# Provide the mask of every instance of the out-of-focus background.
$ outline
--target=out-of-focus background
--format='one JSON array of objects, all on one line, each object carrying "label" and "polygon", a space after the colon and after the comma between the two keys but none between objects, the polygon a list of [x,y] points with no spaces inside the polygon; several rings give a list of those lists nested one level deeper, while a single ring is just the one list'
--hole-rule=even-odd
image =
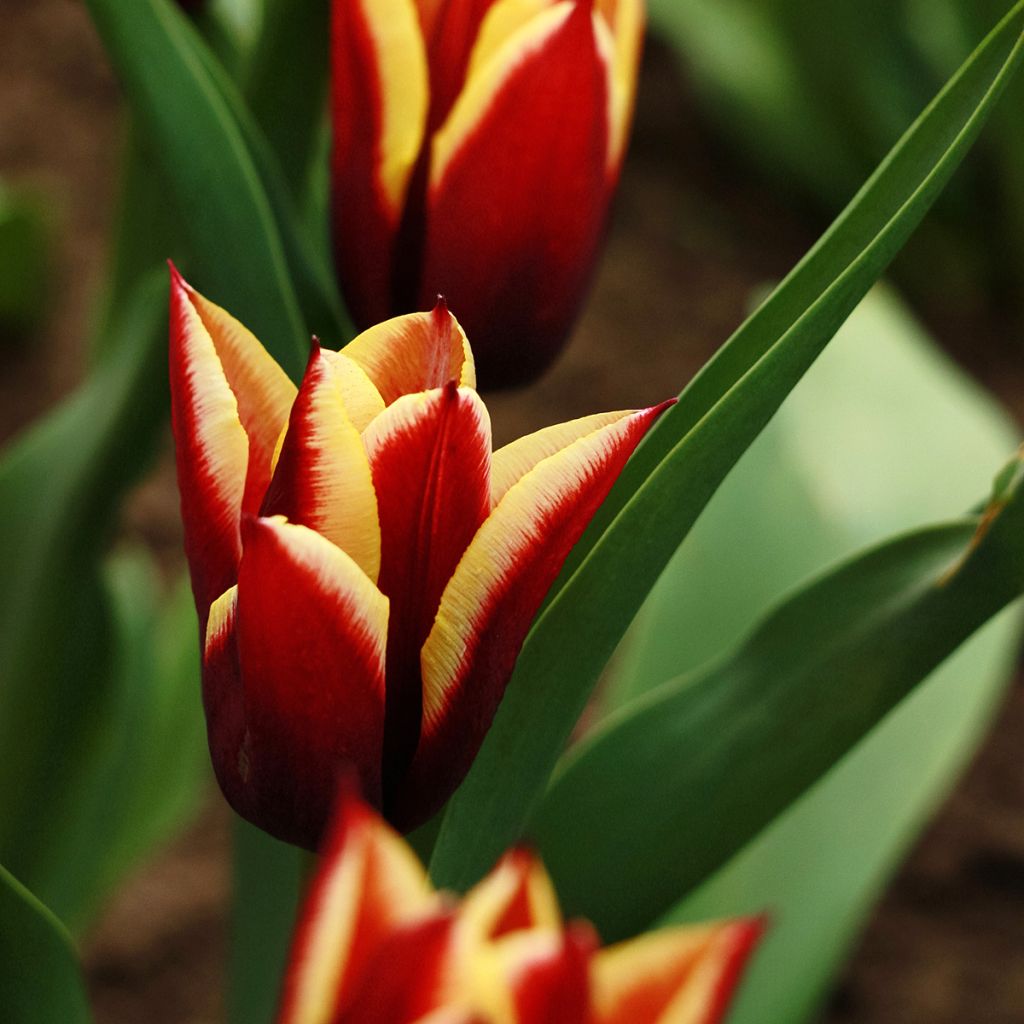
[{"label": "out-of-focus background", "polygon": [[[600,409],[644,405],[678,391],[743,318],[759,288],[785,275],[978,37],[968,24],[930,26],[919,46],[909,46],[908,24],[889,17],[898,4],[856,4],[857,20],[793,19],[794,4],[708,3],[661,5],[661,37],[649,45],[640,91],[634,141],[595,287],[573,341],[552,372],[525,392],[490,398],[498,443],[547,423]],[[0,437],[8,439],[78,383],[86,365],[86,338],[96,313],[118,179],[123,122],[119,91],[82,5],[74,0],[0,0],[0,243],[5,254],[0,274]],[[1018,1022],[1024,1005],[1024,686],[1018,678],[983,749],[886,893],[820,1018],[830,1024]],[[1004,106],[990,146],[972,157],[949,199],[893,270],[907,306],[887,293],[880,325],[915,317],[914,334],[929,334],[1021,424],[1024,418],[1024,140],[1018,131],[1014,165],[1012,115]],[[84,944],[92,996],[102,1024],[140,1021],[194,1024],[221,1019],[230,856],[228,813],[211,785],[192,824],[164,850],[138,869],[108,905]],[[180,566],[177,497],[165,442],[163,459],[125,507],[118,535],[150,546],[169,575]],[[870,54],[869,67],[854,67],[838,54],[841,35],[845,53]],[[776,6],[780,26],[766,36],[763,23]],[[945,455],[953,467],[964,456],[954,440]],[[802,74],[815,88],[782,88]],[[1020,207],[999,204],[1019,189]],[[926,4],[907,4],[919,19]]]}]

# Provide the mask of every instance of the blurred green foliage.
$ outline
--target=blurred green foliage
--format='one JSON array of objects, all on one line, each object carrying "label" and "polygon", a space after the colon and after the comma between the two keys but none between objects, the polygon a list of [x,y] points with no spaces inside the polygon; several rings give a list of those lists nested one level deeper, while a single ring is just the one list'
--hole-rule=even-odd
[{"label": "blurred green foliage", "polygon": [[[650,0],[651,28],[677,50],[688,74],[692,76],[714,128],[722,132],[789,197],[809,200],[831,216],[860,186],[909,122],[918,116],[967,52],[1011,6],[1006,0],[696,0]],[[1024,139],[1019,112],[1024,108],[1024,81],[1018,78],[970,160],[897,265],[901,279],[915,294],[943,308],[976,307],[996,301],[1024,320]]]},{"label": "blurred green foliage", "polygon": [[8,189],[0,181],[0,345],[9,344],[26,335],[42,318],[49,281],[50,261],[50,233],[41,198]]}]

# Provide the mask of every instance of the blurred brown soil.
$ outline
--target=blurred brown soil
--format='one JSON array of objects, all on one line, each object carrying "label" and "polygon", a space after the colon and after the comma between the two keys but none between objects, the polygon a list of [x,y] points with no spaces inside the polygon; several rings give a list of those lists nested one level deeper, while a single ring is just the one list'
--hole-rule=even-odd
[{"label": "blurred brown soil", "polygon": [[[636,137],[607,250],[586,315],[568,352],[539,386],[490,399],[498,442],[531,428],[595,410],[646,404],[678,389],[741,320],[752,287],[786,273],[824,226],[749,179],[695,115],[693,103],[664,56],[654,53],[643,82]],[[822,1020],[831,1024],[1017,1024],[1024,1019],[1024,766],[1020,754],[1024,723],[1024,687],[1018,682],[991,738],[882,901]],[[85,366],[84,343],[103,266],[103,244],[117,178],[118,92],[82,6],[73,0],[0,0],[0,176],[45,194],[60,237],[49,318],[36,337],[0,348],[0,437],[8,436],[73,387]],[[227,812],[213,793],[203,814],[177,841],[129,880],[86,945],[84,953],[99,1024],[210,1024],[222,1018],[222,979],[229,883]],[[932,311],[926,318],[939,338],[1024,421],[1022,341],[993,316]],[[176,498],[166,468],[136,496],[125,525],[165,548],[177,545]]]}]

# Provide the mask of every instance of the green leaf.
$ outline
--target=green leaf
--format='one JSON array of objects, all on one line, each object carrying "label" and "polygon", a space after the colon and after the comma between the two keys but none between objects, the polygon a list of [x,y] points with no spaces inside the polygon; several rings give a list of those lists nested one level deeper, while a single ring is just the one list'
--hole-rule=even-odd
[{"label": "green leaf", "polygon": [[0,537],[0,564],[4,565],[5,585],[0,594],[0,732],[0,858],[37,892],[47,896],[36,880],[65,816],[83,758],[88,757],[105,725],[98,711],[112,682],[115,654],[115,627],[107,593],[97,573],[98,559],[110,536],[121,494],[146,463],[165,412],[166,285],[163,275],[146,283],[122,312],[118,337],[91,378],[63,405],[17,440],[0,458],[0,510],[6,526]]},{"label": "green leaf", "polygon": [[868,295],[727,479],[653,589],[619,651],[601,692],[600,707],[610,710],[734,647],[771,604],[814,572],[892,534],[928,524],[970,507],[989,484],[990,470],[1019,439],[1018,432],[990,398],[938,350],[891,291],[879,286]]},{"label": "green leaf", "polygon": [[138,0],[127,5],[120,0],[87,0],[87,4],[108,54],[125,88],[140,126],[158,154],[182,217],[182,231],[194,262],[185,268],[202,290],[245,321],[289,373],[298,378],[304,366],[309,337],[289,275],[285,247],[261,178],[240,128],[201,55],[204,45],[187,19],[170,0]]},{"label": "green leaf", "polygon": [[33,873],[50,906],[74,931],[86,925],[122,876],[156,846],[180,828],[194,810],[209,775],[206,733],[200,699],[198,629],[189,583],[182,578],[168,598],[161,598],[157,567],[143,551],[117,553],[104,572],[104,585],[111,599],[114,641],[109,675],[93,695],[91,714],[100,724],[86,754],[79,760],[60,818],[51,834],[51,841],[33,863]]},{"label": "green leaf", "polygon": [[[1014,444],[1018,434],[989,398],[934,348],[891,293],[877,288],[862,304],[724,484],[650,596],[602,688],[601,707],[614,709],[677,674],[730,652],[770,606],[817,568],[897,530],[917,527],[972,503],[988,482],[989,468]],[[799,1020],[820,995],[890,871],[969,754],[997,696],[1003,692],[1019,637],[1019,616],[991,624],[964,645],[832,770],[684,904],[686,919],[695,920],[770,908],[774,922],[745,981],[736,1012],[740,1021]],[[637,791],[636,800],[658,800],[658,794]],[[587,902],[598,903],[609,888],[602,886]],[[578,845],[578,860],[585,860],[587,847]]]},{"label": "green leaf", "polygon": [[443,887],[462,889],[476,881],[520,833],[600,673],[642,601],[720,483],[909,236],[968,149],[1021,58],[1024,5],[1019,3],[918,120],[821,241],[702,371],[638,449],[581,545],[528,639],[493,726],[471,772],[449,805],[431,864],[431,875]]},{"label": "green leaf", "polygon": [[50,262],[48,225],[40,201],[9,191],[0,181],[0,343],[6,343],[12,335],[22,335],[41,317],[47,289]]},{"label": "green leaf", "polygon": [[[672,681],[616,715],[568,757],[545,799],[533,829],[569,913],[588,913],[608,940],[638,931],[736,852],[830,768],[960,644],[1024,590],[1024,498],[1018,489],[996,513],[989,528],[976,519],[921,530],[867,552],[796,593],[760,625],[735,655],[709,669]],[[602,884],[615,877],[614,889]]]},{"label": "green leaf", "polygon": [[[203,64],[212,85],[216,87],[244,139],[264,189],[280,234],[286,260],[307,324],[312,333],[341,345],[352,338],[354,331],[332,277],[325,250],[310,241],[310,233],[302,224],[296,204],[277,157],[246,107],[234,83],[218,63],[212,53],[194,36],[196,59]],[[314,131],[314,137],[306,145],[316,150],[320,134]]]},{"label": "green leaf", "polygon": [[299,849],[280,842],[240,819],[236,819],[234,834],[234,887],[231,952],[229,967],[228,1020],[235,1024],[270,1024],[279,1001],[286,955],[291,941],[303,876],[310,863],[309,856]]},{"label": "green leaf", "polygon": [[330,0],[265,0],[262,27],[251,61],[245,87],[248,104],[278,159],[294,194],[302,194],[309,181],[311,164],[316,152],[318,130],[324,118],[328,69]]},{"label": "green leaf", "polygon": [[1020,612],[1007,611],[964,645],[828,774],[717,873],[665,918],[665,922],[705,920],[756,906],[773,912],[773,924],[746,978],[731,1015],[729,1024],[762,1024],[764,1020],[795,1021],[812,1019],[832,977],[844,962],[881,889],[976,748],[1012,675],[1020,632]]},{"label": "green leaf", "polygon": [[4,868],[0,866],[0,992],[3,998],[4,1021],[9,1024],[88,1024],[91,1020],[83,983],[69,936],[56,918]]}]

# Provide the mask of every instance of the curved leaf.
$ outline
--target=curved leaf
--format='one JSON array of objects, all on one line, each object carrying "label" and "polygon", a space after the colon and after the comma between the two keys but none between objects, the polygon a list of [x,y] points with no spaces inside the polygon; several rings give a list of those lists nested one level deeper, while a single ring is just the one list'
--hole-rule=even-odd
[{"label": "curved leaf", "polygon": [[125,87],[140,125],[159,156],[183,220],[182,229],[195,264],[189,275],[221,304],[240,313],[277,359],[297,379],[301,374],[309,339],[289,276],[284,246],[268,197],[243,135],[200,55],[204,46],[185,16],[170,0],[87,0],[87,5],[107,51]]},{"label": "curved leaf", "polygon": [[669,683],[617,714],[569,756],[542,805],[533,827],[568,912],[588,913],[607,940],[636,932],[730,857],[823,774],[973,632],[1024,591],[1024,463],[1012,493],[996,500],[984,518],[930,528],[902,537],[857,558],[797,593],[766,619],[735,655],[710,669]]},{"label": "curved leaf", "polygon": [[3,998],[4,1020],[10,1024],[88,1024],[91,1020],[83,984],[70,938],[56,918],[4,868],[0,866],[0,992]]},{"label": "curved leaf", "polygon": [[430,868],[437,885],[464,889],[480,877],[519,833],[588,698],[595,681],[652,585],[722,480],[912,232],[978,134],[995,101],[1020,62],[1023,48],[1024,4],[1019,2],[920,118],[819,243],[684,391],[678,404],[663,417],[629,463],[551,601],[536,622],[489,735],[470,774],[449,805]]}]

